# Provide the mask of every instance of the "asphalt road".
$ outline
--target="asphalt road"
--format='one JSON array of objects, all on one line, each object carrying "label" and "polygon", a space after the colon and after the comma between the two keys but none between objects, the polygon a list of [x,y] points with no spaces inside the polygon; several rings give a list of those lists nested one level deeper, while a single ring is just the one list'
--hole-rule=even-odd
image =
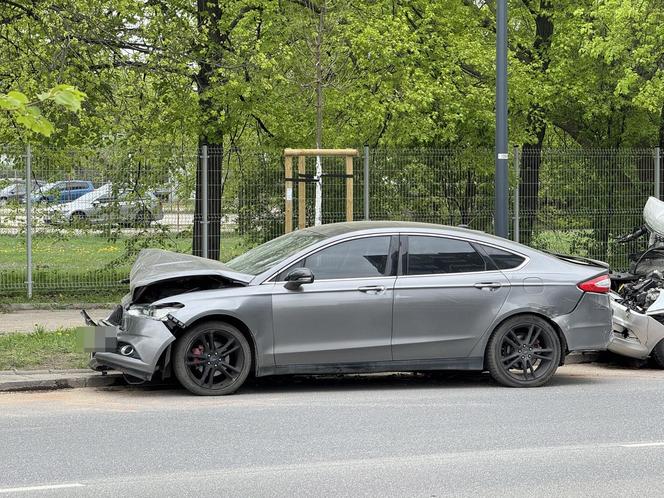
[{"label": "asphalt road", "polygon": [[33,496],[600,496],[664,496],[664,371],[619,370],[585,366],[564,367],[547,388],[522,390],[497,387],[486,375],[453,374],[440,377],[375,376],[313,379],[289,377],[258,381],[235,395],[223,398],[197,398],[175,389],[136,388],[84,389],[39,393],[0,394],[0,495]]}]

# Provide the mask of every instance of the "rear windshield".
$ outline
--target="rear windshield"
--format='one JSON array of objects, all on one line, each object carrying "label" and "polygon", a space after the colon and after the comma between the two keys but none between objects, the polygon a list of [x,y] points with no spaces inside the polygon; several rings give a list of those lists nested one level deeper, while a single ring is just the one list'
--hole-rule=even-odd
[{"label": "rear windshield", "polygon": [[229,261],[226,266],[235,271],[253,275],[257,275],[265,271],[281,262],[303,249],[320,241],[324,240],[326,236],[313,232],[304,230],[290,233],[277,238],[260,245],[237,257]]}]

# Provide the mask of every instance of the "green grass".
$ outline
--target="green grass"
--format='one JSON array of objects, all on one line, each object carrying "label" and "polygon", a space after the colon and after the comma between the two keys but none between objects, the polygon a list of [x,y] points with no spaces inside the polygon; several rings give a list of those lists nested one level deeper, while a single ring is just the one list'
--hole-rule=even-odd
[{"label": "green grass", "polygon": [[[114,240],[98,235],[72,235],[66,238],[48,235],[33,235],[33,259],[34,271],[54,269],[65,270],[98,269],[117,262],[123,255],[128,244],[136,241],[140,244],[146,243],[149,239],[144,240],[127,237],[122,237]],[[26,255],[25,238],[21,236],[1,235],[0,240],[0,258],[3,270],[23,270],[26,262]],[[189,252],[191,248],[191,237],[172,237],[166,243],[162,241],[158,246],[181,252]]]},{"label": "green grass", "polygon": [[85,368],[89,360],[89,354],[81,351],[78,345],[76,334],[76,329],[60,329],[53,332],[49,332],[39,329],[30,334],[17,333],[0,335],[0,370],[18,369],[22,370],[39,369],[60,369]]},{"label": "green grass", "polygon": [[[153,247],[191,254],[191,235],[149,235],[136,237],[124,236],[115,239],[93,234],[69,234],[65,235],[39,234],[33,237],[33,276],[35,300],[63,299],[72,301],[99,302],[114,301],[126,291],[126,286],[118,282],[127,278],[139,248]],[[0,304],[17,302],[13,299],[25,299],[25,280],[26,250],[24,236],[0,235]],[[245,251],[250,245],[240,236],[233,234],[222,234],[222,260],[227,260]]]},{"label": "green grass", "polygon": [[[72,289],[60,291],[46,290],[41,290],[37,289],[33,294],[33,298],[28,303],[38,309],[68,309],[81,304],[97,303],[106,304],[117,304],[128,290],[124,288],[104,288],[93,291]],[[11,311],[12,305],[21,304],[26,304],[28,301],[25,291],[16,293],[0,294],[0,313]]]}]

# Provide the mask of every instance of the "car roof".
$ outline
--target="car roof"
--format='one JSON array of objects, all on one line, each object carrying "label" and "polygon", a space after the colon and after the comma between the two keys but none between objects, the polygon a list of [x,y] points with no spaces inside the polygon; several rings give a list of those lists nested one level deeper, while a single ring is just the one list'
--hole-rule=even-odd
[{"label": "car roof", "polygon": [[430,223],[403,221],[356,221],[352,222],[346,222],[327,224],[306,228],[303,230],[321,235],[327,238],[359,231],[374,230],[378,229],[404,231],[415,229],[418,231],[433,231],[458,232],[459,234],[488,235],[483,232],[466,228],[449,226]]},{"label": "car roof", "polygon": [[462,227],[457,227],[437,224],[405,221],[356,221],[328,224],[307,228],[300,230],[321,235],[326,239],[336,238],[341,239],[350,234],[358,233],[395,232],[406,232],[433,233],[462,238],[494,245],[522,254],[531,256],[535,254],[542,254],[541,252],[522,244],[481,231]]}]

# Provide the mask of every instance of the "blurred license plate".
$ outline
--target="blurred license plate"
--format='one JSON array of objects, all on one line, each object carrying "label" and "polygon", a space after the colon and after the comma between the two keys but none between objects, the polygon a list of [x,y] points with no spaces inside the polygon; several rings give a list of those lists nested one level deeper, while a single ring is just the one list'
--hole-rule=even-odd
[{"label": "blurred license plate", "polygon": [[86,352],[115,352],[117,349],[117,340],[118,326],[111,326],[97,325],[95,326],[85,326],[77,328],[77,341],[80,350]]}]

